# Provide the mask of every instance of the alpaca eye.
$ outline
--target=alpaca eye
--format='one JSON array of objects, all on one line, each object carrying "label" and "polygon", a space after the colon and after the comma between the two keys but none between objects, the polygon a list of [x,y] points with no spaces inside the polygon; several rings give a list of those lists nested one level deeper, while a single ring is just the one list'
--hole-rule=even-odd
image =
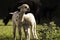
[{"label": "alpaca eye", "polygon": [[25,8],[27,8],[26,6]]}]

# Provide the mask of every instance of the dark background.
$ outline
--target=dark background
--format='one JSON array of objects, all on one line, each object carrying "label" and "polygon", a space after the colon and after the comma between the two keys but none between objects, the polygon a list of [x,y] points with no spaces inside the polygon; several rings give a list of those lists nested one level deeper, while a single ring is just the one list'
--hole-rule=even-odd
[{"label": "dark background", "polygon": [[9,12],[9,8],[12,8],[10,7],[15,5],[14,4],[19,0],[0,0],[0,18],[4,18],[6,15],[7,17],[7,15]]},{"label": "dark background", "polygon": [[[13,7],[15,3],[16,4],[17,1],[22,1],[20,0],[0,0],[0,18],[4,18],[9,12],[9,7],[10,9],[12,5]],[[36,3],[41,2],[39,3],[45,7],[46,6],[47,6],[51,8],[53,8],[56,4],[57,7],[54,12],[54,15],[58,17],[60,17],[60,0],[32,0],[36,2]]]},{"label": "dark background", "polygon": [[[36,19],[38,19],[39,20],[38,22],[40,23],[41,22],[42,23],[45,22],[44,17],[46,20],[48,17],[49,19],[53,19],[56,23],[60,24],[60,0],[30,0],[41,6],[39,7],[39,11],[37,11],[37,13],[35,13]],[[23,1],[23,0],[0,0],[0,18],[3,18],[6,17],[9,14],[9,12],[16,11],[17,9],[14,8],[17,8],[16,4],[19,2]],[[26,0],[29,1],[29,0]],[[34,7],[33,7],[34,8]],[[36,8],[36,7],[35,8]],[[40,19],[40,20],[39,19]],[[43,20],[43,21],[42,21]],[[40,22],[39,21],[40,21]]]}]

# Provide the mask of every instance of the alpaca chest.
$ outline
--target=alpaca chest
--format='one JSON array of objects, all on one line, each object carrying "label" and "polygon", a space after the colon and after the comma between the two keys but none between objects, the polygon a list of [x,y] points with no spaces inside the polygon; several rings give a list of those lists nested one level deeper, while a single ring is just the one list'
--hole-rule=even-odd
[{"label": "alpaca chest", "polygon": [[19,14],[15,13],[12,18],[12,19],[15,23],[19,23],[23,21],[23,19]]}]

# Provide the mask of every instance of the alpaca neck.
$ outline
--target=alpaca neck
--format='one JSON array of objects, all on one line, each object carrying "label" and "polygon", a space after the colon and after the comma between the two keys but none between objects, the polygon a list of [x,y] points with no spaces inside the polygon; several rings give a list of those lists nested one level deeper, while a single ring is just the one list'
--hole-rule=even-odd
[{"label": "alpaca neck", "polygon": [[25,12],[20,11],[19,16],[20,21],[24,20],[23,19],[24,14],[25,16]]},{"label": "alpaca neck", "polygon": [[21,16],[21,19],[25,13],[26,12],[20,11],[19,15],[20,14],[19,16]]}]

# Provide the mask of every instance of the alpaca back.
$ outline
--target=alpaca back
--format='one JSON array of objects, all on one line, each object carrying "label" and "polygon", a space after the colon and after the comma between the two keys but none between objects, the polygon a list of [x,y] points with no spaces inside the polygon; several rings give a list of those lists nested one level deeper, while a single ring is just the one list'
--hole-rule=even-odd
[{"label": "alpaca back", "polygon": [[24,15],[24,19],[28,21],[35,22],[35,18],[33,14],[31,13],[27,13],[29,14]]},{"label": "alpaca back", "polygon": [[34,15],[32,13],[28,13],[24,15],[24,21],[27,21],[33,24],[37,22],[36,21]]}]

